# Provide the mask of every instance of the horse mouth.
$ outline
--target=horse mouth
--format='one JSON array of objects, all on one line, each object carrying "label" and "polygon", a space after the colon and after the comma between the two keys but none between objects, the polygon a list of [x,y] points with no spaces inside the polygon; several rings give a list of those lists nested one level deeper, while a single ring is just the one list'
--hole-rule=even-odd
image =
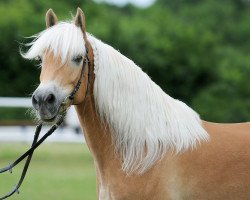
[{"label": "horse mouth", "polygon": [[51,113],[52,112],[47,112],[46,114],[43,112],[39,112],[38,117],[39,115],[40,120],[45,123],[51,123],[55,122],[59,115],[60,115],[59,110],[58,108],[57,110]]},{"label": "horse mouth", "polygon": [[64,115],[64,113],[61,109],[61,103],[60,106],[55,109],[51,112],[46,113],[49,115],[44,115],[40,112],[39,111],[39,116],[40,120],[44,122],[45,123],[51,124],[52,123],[56,123],[59,118]]},{"label": "horse mouth", "polygon": [[46,123],[51,123],[55,121],[57,117],[57,115],[54,116],[54,117],[47,119],[43,119],[41,118],[42,121]]}]

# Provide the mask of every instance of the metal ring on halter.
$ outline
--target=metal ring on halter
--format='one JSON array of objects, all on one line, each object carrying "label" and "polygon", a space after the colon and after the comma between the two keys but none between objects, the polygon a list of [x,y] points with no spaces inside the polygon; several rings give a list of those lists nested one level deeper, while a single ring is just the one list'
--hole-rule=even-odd
[{"label": "metal ring on halter", "polygon": [[88,49],[86,45],[85,44],[86,54],[83,63],[79,79],[72,92],[65,99],[61,104],[59,110],[59,114],[60,116],[58,120],[47,132],[43,137],[38,140],[42,127],[42,123],[37,126],[32,144],[29,150],[28,150],[12,163],[5,167],[1,169],[0,168],[0,173],[5,173],[3,172],[10,171],[12,174],[12,169],[24,159],[27,157],[21,176],[17,184],[11,191],[4,196],[0,198],[0,200],[6,199],[7,198],[11,196],[15,193],[19,193],[19,189],[25,177],[34,152],[36,148],[40,146],[60,125],[62,123],[65,116],[67,110],[71,105],[77,92],[79,89],[82,82],[83,73],[86,66],[86,63],[88,63],[88,74],[87,87],[85,97],[87,96],[89,86],[90,68],[90,61],[88,57]]}]

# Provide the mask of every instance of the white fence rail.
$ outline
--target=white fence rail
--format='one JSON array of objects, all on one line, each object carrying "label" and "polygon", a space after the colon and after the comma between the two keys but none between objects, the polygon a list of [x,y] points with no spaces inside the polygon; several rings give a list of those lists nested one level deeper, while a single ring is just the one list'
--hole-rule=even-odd
[{"label": "white fence rail", "polygon": [[[70,109],[65,119],[65,124],[67,125],[58,129],[53,135],[48,138],[47,142],[73,143],[83,143],[84,139],[83,135],[80,130],[80,135],[79,132],[80,128],[78,119],[74,108],[70,108]],[[35,128],[34,126],[0,126],[0,142],[30,142],[32,141]],[[13,107],[29,108],[32,106],[30,98],[10,97],[0,97],[0,107],[4,107],[15,108]],[[46,126],[44,132],[49,129]],[[78,134],[75,133],[78,132]]]},{"label": "white fence rail", "polygon": [[31,101],[31,99],[30,98],[14,97],[0,97],[0,107],[24,107],[28,108],[32,106]]}]

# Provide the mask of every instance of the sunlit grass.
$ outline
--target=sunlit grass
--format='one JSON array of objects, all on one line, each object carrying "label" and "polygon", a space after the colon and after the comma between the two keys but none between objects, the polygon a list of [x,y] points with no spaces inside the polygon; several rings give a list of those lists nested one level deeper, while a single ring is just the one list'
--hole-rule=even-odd
[{"label": "sunlit grass", "polygon": [[[16,200],[45,200],[43,199],[53,200],[57,199],[64,200],[96,200],[96,193],[95,172],[92,158],[86,145],[80,144],[43,144],[35,153],[26,178],[20,190],[20,195],[16,194],[9,199]],[[28,148],[28,144],[8,144],[0,143],[0,168],[11,162],[15,159]],[[13,174],[8,173],[4,174],[0,174],[0,196],[1,196],[8,192],[16,183],[20,175],[23,164],[13,170]]]}]

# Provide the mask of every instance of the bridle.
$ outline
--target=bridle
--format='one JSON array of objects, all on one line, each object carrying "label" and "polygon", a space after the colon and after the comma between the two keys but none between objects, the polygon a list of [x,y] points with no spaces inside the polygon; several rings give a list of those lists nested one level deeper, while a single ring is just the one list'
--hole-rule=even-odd
[{"label": "bridle", "polygon": [[85,47],[86,53],[83,62],[80,74],[80,76],[73,90],[64,100],[61,104],[59,108],[59,116],[57,122],[49,129],[45,135],[38,140],[40,133],[42,129],[43,123],[41,123],[37,125],[33,140],[31,147],[11,164],[1,169],[0,168],[0,173],[5,173],[3,172],[10,171],[10,173],[12,173],[12,169],[23,160],[27,157],[21,176],[18,182],[11,191],[4,196],[0,198],[0,200],[6,199],[7,198],[11,196],[15,193],[19,193],[19,189],[24,179],[29,166],[31,160],[35,149],[41,145],[61,124],[62,123],[68,109],[73,103],[76,94],[80,88],[85,68],[87,63],[88,67],[88,74],[87,85],[85,95],[83,102],[84,104],[87,94],[88,94],[90,77],[90,60],[88,56],[88,49],[85,43]]},{"label": "bridle", "polygon": [[80,76],[74,88],[70,94],[70,95],[67,96],[61,104],[60,107],[60,113],[64,113],[69,107],[71,105],[72,105],[74,99],[77,92],[80,88],[82,81],[82,79],[86,65],[87,63],[88,65],[88,73],[87,86],[84,99],[85,100],[89,90],[90,72],[90,64],[91,64],[90,60],[88,56],[89,51],[87,46],[85,43],[85,49],[86,53],[84,58],[83,61],[82,67],[81,69]]}]

